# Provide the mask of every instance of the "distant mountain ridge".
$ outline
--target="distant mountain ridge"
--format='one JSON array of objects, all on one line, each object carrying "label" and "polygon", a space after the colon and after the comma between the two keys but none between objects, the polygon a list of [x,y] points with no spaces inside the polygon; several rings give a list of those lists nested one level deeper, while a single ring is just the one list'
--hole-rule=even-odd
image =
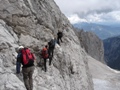
[{"label": "distant mountain ridge", "polygon": [[119,24],[113,25],[115,24],[111,25],[105,25],[93,23],[87,23],[83,22],[85,23],[80,23],[74,24],[74,27],[79,29],[83,29],[85,31],[91,31],[95,33],[99,38],[103,40],[108,38],[111,37],[115,36],[120,35],[120,28]]},{"label": "distant mountain ridge", "polygon": [[113,37],[106,39],[102,42],[104,42],[104,51],[105,61],[107,62],[108,66],[110,66],[112,68],[120,70],[120,34],[119,36]]}]

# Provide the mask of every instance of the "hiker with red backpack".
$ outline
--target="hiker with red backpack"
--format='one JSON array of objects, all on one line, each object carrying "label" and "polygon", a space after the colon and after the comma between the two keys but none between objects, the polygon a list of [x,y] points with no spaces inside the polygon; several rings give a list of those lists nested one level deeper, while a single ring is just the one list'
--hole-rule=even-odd
[{"label": "hiker with red backpack", "polygon": [[47,70],[46,63],[49,55],[48,54],[48,46],[46,44],[45,47],[42,49],[41,54],[41,55],[44,60],[44,67],[46,73]]},{"label": "hiker with red backpack", "polygon": [[[35,57],[34,56],[28,48],[23,48],[25,47],[21,46],[20,45],[18,54],[19,56],[17,58],[17,62],[18,60],[20,64],[21,63],[23,65],[22,70],[24,83],[27,90],[33,90],[33,81],[32,77],[34,70],[34,63]],[[17,71],[18,74],[21,72]]]}]

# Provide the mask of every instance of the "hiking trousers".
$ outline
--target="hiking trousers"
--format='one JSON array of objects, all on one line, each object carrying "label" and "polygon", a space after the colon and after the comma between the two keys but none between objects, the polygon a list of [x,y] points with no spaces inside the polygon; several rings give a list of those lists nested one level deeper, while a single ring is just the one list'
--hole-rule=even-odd
[{"label": "hiking trousers", "polygon": [[49,56],[53,57],[54,52],[54,48],[49,48],[48,51]]},{"label": "hiking trousers", "polygon": [[47,69],[46,64],[47,60],[48,59],[44,58],[44,68],[46,73]]},{"label": "hiking trousers", "polygon": [[21,63],[20,62],[16,62],[16,73],[19,74],[20,72]]},{"label": "hiking trousers", "polygon": [[60,41],[63,42],[62,39],[62,37],[58,37],[57,40],[57,42],[60,46]]},{"label": "hiking trousers", "polygon": [[32,78],[34,70],[35,67],[33,66],[25,68],[24,67],[22,68],[23,78],[25,86],[27,90],[33,90],[33,79]]}]

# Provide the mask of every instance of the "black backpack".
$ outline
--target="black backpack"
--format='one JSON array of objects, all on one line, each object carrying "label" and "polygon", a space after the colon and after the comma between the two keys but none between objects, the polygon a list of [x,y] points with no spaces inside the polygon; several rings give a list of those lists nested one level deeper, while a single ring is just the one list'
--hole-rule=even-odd
[{"label": "black backpack", "polygon": [[58,32],[58,37],[62,37],[63,35],[63,33],[62,32]]}]

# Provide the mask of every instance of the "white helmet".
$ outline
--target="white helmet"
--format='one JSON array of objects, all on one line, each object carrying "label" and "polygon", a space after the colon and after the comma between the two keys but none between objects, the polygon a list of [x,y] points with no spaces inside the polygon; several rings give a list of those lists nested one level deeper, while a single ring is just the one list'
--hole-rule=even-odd
[{"label": "white helmet", "polygon": [[25,48],[23,46],[19,46],[18,50],[19,48],[19,50]]}]

